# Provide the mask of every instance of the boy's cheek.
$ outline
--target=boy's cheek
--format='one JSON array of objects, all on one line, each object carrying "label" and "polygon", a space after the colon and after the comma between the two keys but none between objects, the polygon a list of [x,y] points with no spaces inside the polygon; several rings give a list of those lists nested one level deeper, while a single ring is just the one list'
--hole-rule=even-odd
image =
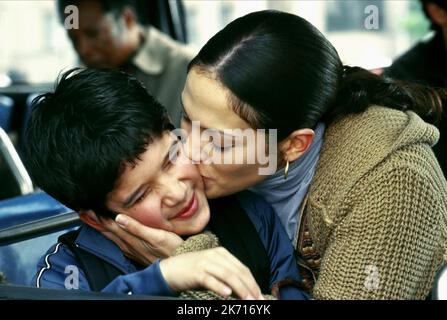
[{"label": "boy's cheek", "polygon": [[142,224],[149,227],[156,228],[163,228],[163,225],[165,221],[161,215],[152,211],[145,210],[141,210],[141,211],[133,213],[128,213],[129,216],[135,219],[141,223]]}]

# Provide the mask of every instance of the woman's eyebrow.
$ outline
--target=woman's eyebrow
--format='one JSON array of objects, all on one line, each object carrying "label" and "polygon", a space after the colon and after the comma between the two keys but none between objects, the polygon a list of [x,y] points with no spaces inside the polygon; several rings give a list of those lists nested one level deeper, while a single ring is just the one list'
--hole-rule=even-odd
[{"label": "woman's eyebrow", "polygon": [[[222,131],[217,129],[211,129],[200,124],[200,129],[203,130],[207,130],[214,131],[218,133],[223,136],[229,136],[229,137],[234,139],[238,135],[233,135],[227,132]],[[184,115],[185,119],[191,122],[191,120],[186,112],[186,111],[181,98],[180,97],[180,102],[183,115]]]}]

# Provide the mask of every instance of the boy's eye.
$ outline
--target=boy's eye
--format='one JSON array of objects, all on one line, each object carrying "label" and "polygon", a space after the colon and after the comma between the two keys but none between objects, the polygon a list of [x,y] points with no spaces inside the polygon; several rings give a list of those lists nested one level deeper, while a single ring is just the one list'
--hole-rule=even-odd
[{"label": "boy's eye", "polygon": [[134,203],[135,204],[137,204],[144,200],[147,196],[149,194],[150,190],[149,189],[145,191]]}]

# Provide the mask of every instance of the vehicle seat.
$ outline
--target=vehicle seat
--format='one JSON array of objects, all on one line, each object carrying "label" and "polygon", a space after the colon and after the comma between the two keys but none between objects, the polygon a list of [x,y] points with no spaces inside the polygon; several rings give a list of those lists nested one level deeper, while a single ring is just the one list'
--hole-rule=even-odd
[{"label": "vehicle seat", "polygon": [[[6,277],[7,283],[18,285],[29,285],[32,278],[37,271],[36,267],[39,260],[52,245],[56,243],[59,236],[79,225],[72,217],[71,220],[74,223],[67,224],[67,219],[60,219],[66,216],[77,216],[74,212],[43,192],[34,193],[6,200],[0,201],[0,270]],[[44,228],[42,223],[50,219],[59,219],[64,222],[59,229],[53,221],[50,227]],[[11,240],[10,234],[14,234],[15,239]],[[36,231],[32,233],[34,225]]]}]

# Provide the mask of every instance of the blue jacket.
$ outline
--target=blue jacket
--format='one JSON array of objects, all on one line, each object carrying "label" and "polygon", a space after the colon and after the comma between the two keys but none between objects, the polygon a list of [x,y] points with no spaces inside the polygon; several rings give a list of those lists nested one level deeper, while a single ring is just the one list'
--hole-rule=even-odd
[{"label": "blue jacket", "polygon": [[[76,240],[76,244],[82,249],[91,253],[111,264],[122,271],[124,275],[119,276],[103,289],[101,292],[133,294],[141,294],[157,296],[177,296],[176,292],[172,291],[164,279],[159,267],[159,260],[144,269],[138,270],[134,263],[124,255],[117,245],[89,226],[84,224]],[[276,283],[282,280],[289,279],[297,281],[301,280],[294,254],[294,250],[281,223],[270,205],[260,197],[250,192],[244,191],[237,195],[239,202],[251,220],[260,236],[270,261],[270,289]],[[37,268],[37,272],[32,281],[32,285],[39,287],[63,289],[67,287],[65,283],[74,270],[78,271],[78,282],[69,284],[72,289],[74,284],[81,290],[90,290],[88,282],[84,272],[80,267],[73,252],[64,244],[58,243],[49,249],[47,253],[40,259]],[[306,299],[307,295],[294,286],[281,287],[280,294],[281,299]]]}]

